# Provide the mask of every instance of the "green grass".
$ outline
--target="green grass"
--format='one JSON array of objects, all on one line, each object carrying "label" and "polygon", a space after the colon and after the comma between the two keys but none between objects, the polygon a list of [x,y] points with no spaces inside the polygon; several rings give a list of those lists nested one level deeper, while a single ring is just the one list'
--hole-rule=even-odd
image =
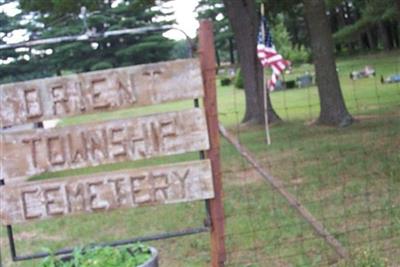
[{"label": "green grass", "polygon": [[[241,142],[249,148],[263,165],[274,175],[283,181],[289,191],[297,197],[357,259],[360,251],[373,251],[374,257],[386,258],[394,267],[400,263],[400,198],[398,191],[400,184],[400,84],[384,85],[379,84],[379,76],[399,72],[400,67],[399,52],[338,60],[338,69],[345,99],[350,112],[360,120],[350,127],[342,129],[327,127],[308,126],[308,122],[318,117],[319,105],[316,87],[276,92],[271,93],[273,105],[284,121],[271,127],[272,146],[265,145],[263,127],[253,126],[237,126],[244,113],[244,92],[228,86],[218,88],[219,117],[221,122],[237,135]],[[310,227],[238,154],[225,140],[221,140],[221,154],[224,184],[224,199],[226,219],[226,240],[229,266],[321,266],[335,263],[337,259],[333,250],[319,237],[315,235]],[[54,250],[61,248],[119,239],[201,225],[205,215],[203,202],[115,211],[107,214],[97,214],[56,219],[15,227],[18,252],[43,251],[44,247]],[[209,266],[209,242],[208,233],[150,243],[161,251],[162,266]],[[72,125],[97,120],[104,120],[186,108],[193,105],[190,101],[168,104],[158,106],[70,118],[63,121],[61,125]],[[197,152],[181,156],[159,158],[148,161],[129,162],[38,176],[36,179],[52,178],[194,159],[198,157]],[[365,64],[373,65],[378,73],[377,79],[349,80],[348,73],[354,69],[361,69]],[[7,266],[32,266],[33,263],[11,264],[8,255],[5,229],[1,228],[1,249]],[[285,79],[291,79],[306,71],[313,72],[310,65],[295,67],[294,72]]]}]

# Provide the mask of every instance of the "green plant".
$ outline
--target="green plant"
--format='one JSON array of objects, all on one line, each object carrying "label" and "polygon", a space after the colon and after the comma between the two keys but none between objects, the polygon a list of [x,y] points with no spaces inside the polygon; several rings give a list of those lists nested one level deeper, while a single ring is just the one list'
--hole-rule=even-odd
[{"label": "green plant", "polygon": [[231,78],[227,77],[221,77],[220,80],[220,85],[223,86],[228,86],[230,85],[232,81]]},{"label": "green plant", "polygon": [[76,248],[70,260],[63,261],[51,255],[44,260],[39,267],[133,267],[138,266],[146,262],[151,256],[151,252],[149,248],[141,244],[131,245],[117,248],[109,247]]},{"label": "green plant", "polygon": [[287,53],[287,59],[291,61],[293,63],[301,63],[310,62],[311,60],[311,55],[310,50],[304,47],[305,46],[299,46],[301,47],[290,49]]},{"label": "green plant", "polygon": [[290,39],[290,35],[285,25],[284,18],[283,14],[277,14],[275,21],[271,28],[273,41],[277,51],[286,59],[291,61],[293,63],[301,63],[310,62],[311,56],[310,50],[306,48],[302,45],[298,47],[294,47]]},{"label": "green plant", "polygon": [[244,84],[243,77],[241,69],[238,69],[236,73],[235,79],[234,82],[234,86],[235,88],[244,89]]}]

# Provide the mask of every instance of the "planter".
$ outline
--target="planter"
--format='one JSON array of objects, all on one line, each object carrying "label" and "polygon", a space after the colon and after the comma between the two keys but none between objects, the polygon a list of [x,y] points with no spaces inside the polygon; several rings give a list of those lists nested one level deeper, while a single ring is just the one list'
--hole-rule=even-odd
[{"label": "planter", "polygon": [[[158,260],[158,252],[155,248],[151,247],[149,247],[149,248],[151,252],[151,256],[146,262],[142,264],[137,266],[138,267],[159,267]],[[67,255],[69,256],[64,256],[59,259],[63,262],[67,262],[72,260],[72,255]]]},{"label": "planter", "polygon": [[150,248],[152,256],[148,261],[137,267],[158,267],[158,252],[155,248],[151,247]]}]

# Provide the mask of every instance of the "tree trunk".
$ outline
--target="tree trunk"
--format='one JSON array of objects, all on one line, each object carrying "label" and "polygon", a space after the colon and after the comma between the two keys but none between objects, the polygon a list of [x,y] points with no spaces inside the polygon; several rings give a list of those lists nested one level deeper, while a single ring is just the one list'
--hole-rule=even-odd
[{"label": "tree trunk", "polygon": [[215,57],[216,56],[217,65],[219,68],[221,64],[219,50],[218,48],[215,44],[215,52],[216,50],[215,55],[216,53]]},{"label": "tree trunk", "polygon": [[233,38],[231,38],[233,37],[229,38],[229,50],[230,58],[230,62],[232,65],[235,64],[234,48],[233,42]]},{"label": "tree trunk", "polygon": [[365,50],[370,50],[372,46],[369,41],[368,37],[367,32],[364,32],[360,34],[361,48]]},{"label": "tree trunk", "polygon": [[387,28],[384,22],[382,21],[378,22],[379,32],[381,36],[382,43],[384,50],[390,50],[392,48],[391,45],[389,34],[387,30]]},{"label": "tree trunk", "polygon": [[397,11],[397,16],[399,23],[400,21],[400,0],[394,0],[396,1]]},{"label": "tree trunk", "polygon": [[389,37],[391,48],[395,48],[398,47],[398,34],[397,25],[397,21],[394,22],[392,21],[387,23],[387,27],[386,27]]},{"label": "tree trunk", "polygon": [[[245,97],[246,107],[243,122],[250,122],[260,124],[264,123],[263,92],[263,70],[261,65],[258,60],[256,50],[259,21],[254,0],[223,0],[231,26],[233,31],[241,69],[243,75],[245,91]],[[269,123],[281,120],[272,107],[272,104],[268,95],[268,111]]]},{"label": "tree trunk", "polygon": [[333,40],[326,14],[325,4],[323,0],[304,0],[305,14],[308,21],[310,38],[311,38],[311,45],[315,67],[316,77],[320,101],[320,115],[318,121],[319,124],[336,126],[347,126],[351,124],[353,120],[346,107],[342,93],[336,69],[336,65],[333,50],[334,52]]},{"label": "tree trunk", "polygon": [[377,47],[377,42],[375,36],[375,35],[372,28],[369,28],[367,31],[367,36],[368,40],[371,50],[375,50]]},{"label": "tree trunk", "polygon": [[396,48],[400,48],[400,43],[399,32],[400,34],[399,29],[399,25],[395,23],[392,23],[392,31],[393,35],[394,43],[393,43]]}]

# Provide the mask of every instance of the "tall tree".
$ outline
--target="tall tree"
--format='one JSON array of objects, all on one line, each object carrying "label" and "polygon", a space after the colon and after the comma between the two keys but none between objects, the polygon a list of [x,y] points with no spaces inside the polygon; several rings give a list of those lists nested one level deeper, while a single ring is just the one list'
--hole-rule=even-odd
[{"label": "tall tree", "polygon": [[235,61],[235,57],[233,38],[233,33],[230,26],[222,0],[200,0],[196,8],[197,14],[197,19],[209,19],[213,21],[214,32],[215,40],[216,54],[218,66],[222,62],[229,62],[234,65]]},{"label": "tall tree", "polygon": [[375,49],[379,43],[384,50],[388,50],[399,46],[399,40],[398,23],[400,20],[400,12],[398,12],[397,7],[399,0],[348,0],[344,1],[332,0],[328,0],[328,7],[331,14],[331,18],[336,16],[339,23],[333,27],[335,41],[339,44],[346,44],[353,48],[356,43],[360,44],[358,48],[369,48]]},{"label": "tall tree", "polygon": [[352,124],[353,120],[346,107],[342,93],[336,69],[336,65],[334,57],[334,49],[333,40],[329,23],[326,13],[326,10],[324,0],[304,0],[306,18],[308,22],[311,45],[316,75],[318,89],[320,100],[320,115],[318,121],[319,124],[340,126],[346,126]]},{"label": "tall tree", "polygon": [[[257,36],[259,28],[259,17],[257,11],[255,0],[237,0],[233,1],[229,0],[223,0],[229,21],[233,31],[237,47],[241,69],[243,74],[245,93],[245,97],[246,107],[243,122],[264,123],[263,92],[263,70],[258,60],[256,51],[257,41]],[[268,111],[269,123],[279,121],[279,117],[272,107],[272,104],[268,93],[267,97],[268,105]]]},{"label": "tall tree", "polygon": [[396,0],[397,14],[398,19],[400,22],[400,0]]},{"label": "tall tree", "polygon": [[[3,50],[0,50],[0,83],[14,82],[16,75],[22,79],[32,79],[42,77],[45,73],[47,68],[41,68],[36,64],[32,64],[33,62],[32,58],[39,56],[32,54],[30,49],[7,49]],[[31,27],[20,23],[28,20],[25,17],[26,14],[20,13],[13,16],[10,16],[5,13],[0,13],[0,44],[5,44],[7,39],[8,38],[12,38],[14,33],[17,31],[21,34],[25,30]],[[16,3],[16,1],[0,1],[0,6],[6,3],[12,4],[13,2]]]},{"label": "tall tree", "polygon": [[[89,30],[99,32],[130,28],[134,28],[152,25],[171,25],[175,21],[167,19],[169,14],[151,1],[139,0],[125,0],[117,2],[113,5],[111,0],[59,0],[55,1],[51,0],[32,1],[28,0],[19,0],[22,13],[30,15],[29,24],[24,26],[30,34],[30,39],[82,34]],[[79,72],[166,60],[170,58],[170,52],[173,46],[173,41],[163,37],[161,33],[137,35],[126,35],[106,38],[89,42],[76,42],[36,47],[27,51],[29,57],[24,63],[24,69],[32,65],[31,72],[38,76],[48,76],[70,72]],[[15,69],[22,59],[19,55],[13,63],[6,65],[0,65],[0,80],[5,79],[4,75],[11,72],[2,71]],[[86,26],[82,19],[81,9],[84,5],[87,10]],[[29,77],[14,74],[13,80],[23,80]]]}]

